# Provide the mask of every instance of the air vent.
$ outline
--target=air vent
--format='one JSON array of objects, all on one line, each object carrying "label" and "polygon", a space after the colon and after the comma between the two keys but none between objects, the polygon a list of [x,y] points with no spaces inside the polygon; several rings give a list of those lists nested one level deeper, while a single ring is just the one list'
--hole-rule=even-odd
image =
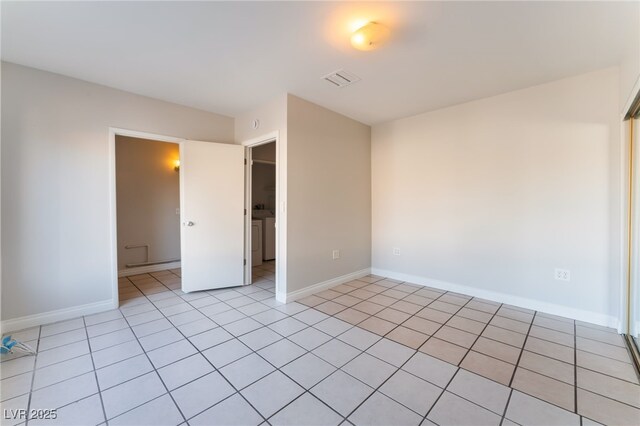
[{"label": "air vent", "polygon": [[354,75],[354,74],[344,70],[338,70],[327,75],[322,78],[331,84],[337,87],[345,87],[361,80],[358,76]]}]

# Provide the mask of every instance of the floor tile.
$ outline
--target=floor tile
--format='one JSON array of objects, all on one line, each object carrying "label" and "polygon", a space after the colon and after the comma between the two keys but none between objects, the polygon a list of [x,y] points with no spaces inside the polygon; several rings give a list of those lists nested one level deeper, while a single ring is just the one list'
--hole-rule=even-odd
[{"label": "floor tile", "polygon": [[170,345],[175,342],[182,340],[184,337],[177,329],[173,328],[164,331],[156,333],[140,338],[139,341],[145,351],[150,351],[157,348]]},{"label": "floor tile", "polygon": [[533,397],[514,390],[509,401],[505,417],[519,424],[524,425],[567,426],[580,426],[580,417],[572,412],[563,409]]},{"label": "floor tile", "polygon": [[311,426],[337,425],[341,423],[343,418],[309,393],[305,393],[268,420],[270,424],[276,426],[302,426],[306,425]]},{"label": "floor tile", "polygon": [[313,327],[331,336],[337,336],[343,333],[353,326],[347,322],[338,319],[333,317],[331,317],[319,322],[315,324]]},{"label": "floor tile", "polygon": [[478,335],[483,331],[486,325],[485,323],[466,318],[458,315],[456,315],[447,320],[446,326],[461,330]]},{"label": "floor tile", "polygon": [[414,349],[418,349],[429,337],[429,336],[414,330],[407,328],[403,326],[399,326],[386,335],[385,337],[389,339]]},{"label": "floor tile", "polygon": [[31,386],[33,375],[32,371],[3,379],[0,383],[0,401],[11,399],[21,395],[29,393]]},{"label": "floor tile", "polygon": [[526,335],[513,331],[497,327],[490,325],[488,325],[481,335],[481,336],[504,343],[519,348],[523,347],[526,337]]},{"label": "floor tile", "polygon": [[515,365],[520,357],[521,349],[510,345],[480,336],[472,348],[475,351],[501,360]]},{"label": "floor tile", "polygon": [[335,315],[336,318],[340,319],[349,323],[353,325],[356,325],[370,317],[370,315],[366,313],[351,308],[343,311]]},{"label": "floor tile", "polygon": [[[118,331],[93,338],[89,339],[89,344],[92,351],[96,351],[127,342],[137,339],[136,338],[131,329],[123,329]],[[67,347],[72,346],[73,344],[64,346]],[[85,342],[84,341],[76,343],[76,344]]]},{"label": "floor tile", "polygon": [[577,366],[581,367],[605,374],[624,380],[637,384],[639,383],[634,368],[631,364],[618,361],[605,357],[578,350],[576,352]]},{"label": "floor tile", "polygon": [[449,342],[432,337],[423,345],[418,349],[422,352],[445,361],[454,365],[458,365],[468,351],[468,349]]},{"label": "floor tile", "polygon": [[[40,338],[38,346],[38,351],[42,351],[62,346],[87,339],[87,335],[84,328],[80,328],[75,330],[64,332],[47,337]],[[14,339],[19,339],[19,337],[15,335],[12,335]]]},{"label": "floor tile", "polygon": [[183,422],[184,418],[169,395],[166,394],[132,410],[109,421],[109,425],[115,425],[128,426],[133,425],[146,426],[165,425],[169,426],[173,425],[177,425]]},{"label": "floor tile", "polygon": [[293,318],[294,318],[308,325],[313,325],[329,317],[328,315],[322,312],[313,309],[309,309],[294,315]]},{"label": "floor tile", "polygon": [[283,339],[258,351],[257,353],[277,368],[281,367],[306,353],[306,350],[292,342],[286,339]]},{"label": "floor tile", "polygon": [[526,335],[529,330],[530,324],[504,317],[500,316],[495,316],[490,322],[491,325],[524,334]]},{"label": "floor tile", "polygon": [[426,319],[420,317],[414,316],[403,323],[402,326],[406,327],[427,335],[432,335],[438,331],[442,326],[442,324]]},{"label": "floor tile", "polygon": [[346,309],[347,307],[338,303],[330,301],[328,301],[321,304],[315,306],[314,309],[315,309],[329,315],[333,315],[341,311]]},{"label": "floor tile", "polygon": [[529,370],[555,379],[564,382],[573,386],[575,383],[575,370],[574,365],[570,364],[530,352],[525,350],[522,353],[518,366]]},{"label": "floor tile", "polygon": [[537,338],[551,342],[563,345],[573,348],[574,346],[574,336],[569,334],[563,333],[558,331],[537,326],[533,325],[530,330],[529,336]]},{"label": "floor tile", "polygon": [[558,321],[554,319],[548,318],[541,315],[538,315],[534,318],[533,323],[534,325],[562,332],[569,334],[574,334],[574,326],[573,321],[568,322],[562,321]]},{"label": "floor tile", "polygon": [[[213,372],[171,392],[172,395],[183,414],[188,419],[200,413],[216,404],[236,392],[233,388],[218,372]],[[191,420],[188,421],[193,424]]]},{"label": "floor tile", "polygon": [[169,347],[162,347],[149,352],[147,354],[155,368],[160,368],[167,365],[197,353],[197,350],[188,340],[184,339],[175,343],[174,343]]},{"label": "floor tile", "polygon": [[296,319],[291,317],[286,318],[271,324],[268,327],[282,336],[286,337],[308,327],[306,324]]},{"label": "floor tile", "polygon": [[509,385],[515,366],[506,362],[472,351],[470,351],[461,363],[460,367],[495,381],[504,385]]},{"label": "floor tile", "polygon": [[[2,362],[0,370],[0,377],[3,379],[32,371],[35,367],[35,357],[31,356],[22,357]],[[42,367],[39,359],[38,367]],[[88,347],[85,347],[88,353]]]},{"label": "floor tile", "polygon": [[145,375],[106,390],[102,392],[102,397],[105,411],[108,419],[110,419],[166,393],[166,390],[157,374],[154,371]]},{"label": "floor tile", "polygon": [[176,362],[159,369],[158,368],[158,373],[166,386],[170,391],[200,377],[201,377],[213,371],[214,369],[204,356],[200,354],[196,354]]},{"label": "floor tile", "polygon": [[83,318],[77,318],[42,326],[40,336],[42,338],[69,331],[80,329],[85,327],[85,323]]},{"label": "floor tile", "polygon": [[640,409],[619,402],[579,388],[577,392],[578,404],[578,414],[586,416],[603,424],[612,425],[632,425],[637,424],[640,417]]},{"label": "floor tile", "polygon": [[373,315],[387,308],[386,307],[369,301],[365,300],[357,304],[352,307],[354,309],[366,313],[370,315]]},{"label": "floor tile", "polygon": [[403,425],[419,425],[422,420],[421,416],[401,405],[377,391],[370,397],[349,417],[349,421],[356,425],[374,425],[385,426],[393,424],[398,426]]},{"label": "floor tile", "polygon": [[331,339],[332,337],[320,331],[310,327],[303,330],[288,337],[288,339],[307,350],[312,350]]},{"label": "floor tile", "polygon": [[258,329],[239,337],[242,342],[253,350],[256,351],[281,339],[283,337],[272,330],[266,327],[262,328]]},{"label": "floor tile", "polygon": [[402,370],[399,370],[380,387],[379,391],[389,397],[424,417],[442,392],[442,389],[430,383]]},{"label": "floor tile", "polygon": [[379,386],[396,371],[396,367],[365,353],[363,353],[342,367],[342,370],[374,388]]},{"label": "floor tile", "polygon": [[147,355],[142,354],[114,364],[95,371],[101,391],[126,381],[143,375],[152,371],[153,367],[146,356]]},{"label": "floor tile", "polygon": [[449,325],[445,325],[437,331],[433,336],[433,337],[450,342],[462,347],[469,348],[474,344],[478,336],[478,335],[470,333],[447,326]]},{"label": "floor tile", "polygon": [[630,361],[629,355],[627,349],[619,346],[601,342],[577,336],[576,339],[576,349],[614,359],[620,361],[629,363]]},{"label": "floor tile", "polygon": [[247,355],[253,351],[237,339],[233,339],[208,349],[201,353],[218,369]]},{"label": "floor tile", "polygon": [[313,351],[314,354],[336,367],[341,367],[353,359],[361,353],[361,351],[337,339],[333,339],[328,342],[320,346]]},{"label": "floor tile", "polygon": [[[39,390],[32,393],[30,409],[47,409],[58,408],[97,393],[98,388],[94,373],[91,372]],[[3,399],[6,394],[3,391]]]},{"label": "floor tile", "polygon": [[348,415],[370,395],[373,393],[374,389],[343,372],[338,370],[311,389],[311,393],[330,406],[344,416]]},{"label": "floor tile", "polygon": [[402,367],[402,369],[440,387],[444,388],[449,382],[457,370],[457,367],[428,355],[418,352]]},{"label": "floor tile", "polygon": [[95,365],[95,368],[101,368],[106,366],[123,360],[143,353],[143,349],[138,342],[134,340],[106,348],[92,353],[93,361]]},{"label": "floor tile", "polygon": [[274,367],[264,360],[259,356],[255,354],[251,354],[230,364],[219,370],[222,375],[228,380],[229,380],[234,387],[239,390],[260,379],[273,371]]},{"label": "floor tile", "polygon": [[522,368],[518,368],[515,373],[513,380],[512,387],[522,392],[538,398],[570,411],[575,409],[574,387],[573,386],[554,379]]},{"label": "floor tile", "polygon": [[188,424],[195,426],[209,426],[214,425],[237,426],[251,426],[263,423],[263,417],[258,414],[239,394],[235,394],[191,419]]},{"label": "floor tile", "polygon": [[460,369],[447,388],[448,391],[457,395],[502,416],[511,392],[510,388],[463,369]]},{"label": "floor tile", "polygon": [[563,345],[545,340],[539,339],[529,335],[524,348],[529,351],[565,362],[573,364],[575,354],[573,348]]},{"label": "floor tile", "polygon": [[241,391],[241,393],[257,411],[267,418],[274,414],[305,391],[305,390],[279,371],[276,371],[265,377]]},{"label": "floor tile", "polygon": [[223,328],[234,336],[237,337],[263,327],[263,324],[257,321],[252,318],[247,317],[225,325],[223,325]]},{"label": "floor tile", "polygon": [[581,368],[577,368],[577,386],[582,389],[586,390],[593,393],[599,394],[618,401],[640,408],[640,386],[632,383],[609,376]]},{"label": "floor tile", "polygon": [[407,361],[416,351],[405,346],[385,338],[383,338],[372,346],[365,352],[397,367],[399,367]]},{"label": "floor tile", "polygon": [[576,326],[576,336],[587,338],[601,342],[621,347],[625,347],[625,344],[620,334],[612,333],[589,327],[580,326]]},{"label": "floor tile", "polygon": [[338,336],[337,338],[361,350],[365,350],[371,346],[380,339],[380,336],[365,330],[355,327]]},{"label": "floor tile", "polygon": [[447,391],[445,391],[426,418],[442,426],[452,425],[480,425],[484,426],[493,425],[500,425],[501,417],[490,411],[455,395]]},{"label": "floor tile", "polygon": [[229,340],[234,337],[222,327],[219,327],[190,337],[188,339],[198,350],[202,351],[211,347],[219,344]]},{"label": "floor tile", "polygon": [[94,395],[72,403],[56,410],[56,419],[34,419],[29,421],[29,425],[63,425],[67,426],[72,425],[96,425],[104,422],[105,418],[100,397],[99,395]]},{"label": "floor tile", "polygon": [[218,327],[213,321],[206,317],[195,321],[180,325],[176,326],[180,333],[188,338],[189,337],[211,330]]},{"label": "floor tile", "polygon": [[282,368],[283,372],[305,388],[310,388],[328,376],[336,370],[336,368],[312,353],[308,353],[293,361]]}]

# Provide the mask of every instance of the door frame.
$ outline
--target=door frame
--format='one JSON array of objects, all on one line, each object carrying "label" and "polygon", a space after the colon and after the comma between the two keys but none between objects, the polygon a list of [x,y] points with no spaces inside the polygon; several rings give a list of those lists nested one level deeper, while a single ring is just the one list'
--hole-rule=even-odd
[{"label": "door frame", "polygon": [[252,196],[251,192],[252,186],[251,177],[252,179],[251,166],[252,156],[251,148],[273,142],[276,143],[276,259],[275,281],[276,299],[281,302],[286,302],[286,267],[287,263],[286,254],[286,237],[287,233],[286,222],[286,175],[287,171],[286,156],[286,151],[282,145],[279,131],[274,131],[264,135],[244,141],[240,144],[247,149],[245,156],[247,163],[245,170],[245,203],[247,210],[245,217],[245,257],[247,261],[245,268],[245,285],[250,284],[252,279],[251,252]]},{"label": "door frame", "polygon": [[[179,145],[179,150],[182,151],[183,142],[187,139],[175,137],[111,127],[109,127],[108,155],[109,159],[109,220],[110,226],[109,230],[110,236],[110,254],[112,290],[113,303],[115,308],[119,308],[119,293],[118,280],[119,276],[118,265],[117,224],[117,203],[116,180],[116,136],[130,137],[161,142],[175,143]],[[180,190],[180,196],[182,196],[182,190]]]}]

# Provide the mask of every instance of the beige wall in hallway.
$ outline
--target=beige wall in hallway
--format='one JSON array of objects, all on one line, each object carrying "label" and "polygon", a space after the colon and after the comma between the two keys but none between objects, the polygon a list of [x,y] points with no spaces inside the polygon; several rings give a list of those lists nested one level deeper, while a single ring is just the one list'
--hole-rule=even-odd
[{"label": "beige wall in hallway", "polygon": [[180,258],[180,217],[177,211],[180,205],[179,192],[179,173],[174,170],[175,161],[179,159],[179,144],[120,136],[116,136],[116,171],[118,250],[118,270],[126,270],[126,264],[146,262],[146,252],[145,248],[125,249],[126,245],[149,244],[149,261],[166,261]]},{"label": "beige wall in hallway", "polygon": [[52,73],[2,62],[2,166],[2,321],[37,314],[41,319],[44,313],[63,310],[71,315],[76,307],[103,306],[113,300],[113,282],[110,209],[109,127],[205,141],[234,142],[234,120],[228,117],[144,97]]},{"label": "beige wall in hallway", "polygon": [[[288,242],[287,258],[288,293],[370,267],[371,227],[371,130],[369,126],[289,94],[287,106],[288,196]],[[340,259],[332,260],[333,249],[340,249]]]}]

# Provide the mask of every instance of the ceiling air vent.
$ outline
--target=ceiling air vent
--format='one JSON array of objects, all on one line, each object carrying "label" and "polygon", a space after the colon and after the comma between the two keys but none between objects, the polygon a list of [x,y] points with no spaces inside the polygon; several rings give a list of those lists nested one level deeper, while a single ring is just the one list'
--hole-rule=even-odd
[{"label": "ceiling air vent", "polygon": [[354,74],[344,70],[338,70],[327,75],[322,78],[333,85],[337,87],[345,87],[361,80],[358,76],[354,75]]}]

